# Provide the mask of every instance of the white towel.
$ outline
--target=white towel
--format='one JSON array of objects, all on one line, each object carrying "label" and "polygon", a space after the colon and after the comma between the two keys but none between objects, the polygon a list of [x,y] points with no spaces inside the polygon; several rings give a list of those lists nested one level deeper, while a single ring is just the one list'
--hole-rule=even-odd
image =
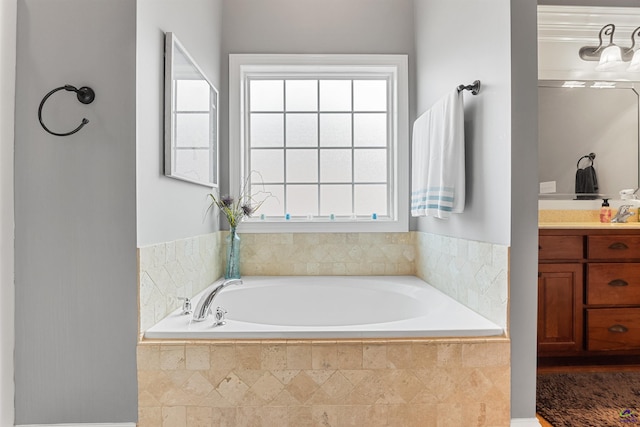
[{"label": "white towel", "polygon": [[464,117],[463,94],[456,89],[438,101],[415,121],[413,128],[412,153],[412,185],[411,212],[412,216],[433,216],[444,219],[449,218],[451,213],[462,213],[465,202],[465,161],[464,138]]}]

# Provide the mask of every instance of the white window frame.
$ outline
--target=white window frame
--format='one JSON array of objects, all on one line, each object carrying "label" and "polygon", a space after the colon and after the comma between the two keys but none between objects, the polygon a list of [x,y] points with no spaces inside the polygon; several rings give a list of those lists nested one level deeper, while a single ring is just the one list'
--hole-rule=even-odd
[{"label": "white window frame", "polygon": [[[375,73],[386,72],[390,74],[393,96],[391,100],[391,129],[389,129],[391,165],[390,178],[392,211],[389,213],[390,219],[342,219],[331,220],[323,218],[286,220],[269,218],[262,220],[254,218],[240,224],[239,231],[258,233],[291,232],[407,232],[409,223],[409,132],[408,109],[408,55],[318,55],[296,54],[229,54],[229,176],[230,194],[235,196],[239,194],[243,177],[243,147],[245,143],[244,118],[244,86],[248,75],[259,73],[276,73],[280,74],[318,71],[337,73]],[[255,216],[259,218],[259,210]]]}]

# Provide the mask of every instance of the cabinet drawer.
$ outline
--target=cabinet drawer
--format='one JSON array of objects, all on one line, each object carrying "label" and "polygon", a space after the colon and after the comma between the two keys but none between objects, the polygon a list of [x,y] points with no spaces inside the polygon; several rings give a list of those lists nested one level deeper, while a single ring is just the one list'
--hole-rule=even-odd
[{"label": "cabinet drawer", "polygon": [[627,305],[636,304],[640,304],[640,263],[592,263],[587,265],[587,304],[622,304]]},{"label": "cabinet drawer", "polygon": [[587,309],[587,349],[592,351],[609,350],[623,350],[640,349],[640,308],[614,308],[610,309]]},{"label": "cabinet drawer", "polygon": [[599,236],[588,236],[588,259],[617,259],[621,260],[628,259],[636,259],[640,258],[640,236],[630,235],[603,235]]},{"label": "cabinet drawer", "polygon": [[583,236],[539,236],[539,260],[575,260],[583,258]]}]

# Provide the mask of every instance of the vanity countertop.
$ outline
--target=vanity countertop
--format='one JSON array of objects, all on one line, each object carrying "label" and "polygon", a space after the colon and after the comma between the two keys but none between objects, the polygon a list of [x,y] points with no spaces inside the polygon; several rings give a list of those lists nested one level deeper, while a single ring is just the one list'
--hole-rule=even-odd
[{"label": "vanity countertop", "polygon": [[580,222],[559,221],[547,222],[539,222],[539,229],[640,229],[640,222],[633,220],[626,223],[611,223],[589,222],[584,221]]}]

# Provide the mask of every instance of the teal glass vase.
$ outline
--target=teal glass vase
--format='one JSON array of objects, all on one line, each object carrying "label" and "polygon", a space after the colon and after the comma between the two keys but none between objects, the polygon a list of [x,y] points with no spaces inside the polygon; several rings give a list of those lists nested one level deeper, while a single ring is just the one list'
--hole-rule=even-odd
[{"label": "teal glass vase", "polygon": [[224,277],[226,279],[240,279],[240,238],[236,231],[235,227],[231,228],[229,235],[226,238],[227,250],[226,265]]}]

